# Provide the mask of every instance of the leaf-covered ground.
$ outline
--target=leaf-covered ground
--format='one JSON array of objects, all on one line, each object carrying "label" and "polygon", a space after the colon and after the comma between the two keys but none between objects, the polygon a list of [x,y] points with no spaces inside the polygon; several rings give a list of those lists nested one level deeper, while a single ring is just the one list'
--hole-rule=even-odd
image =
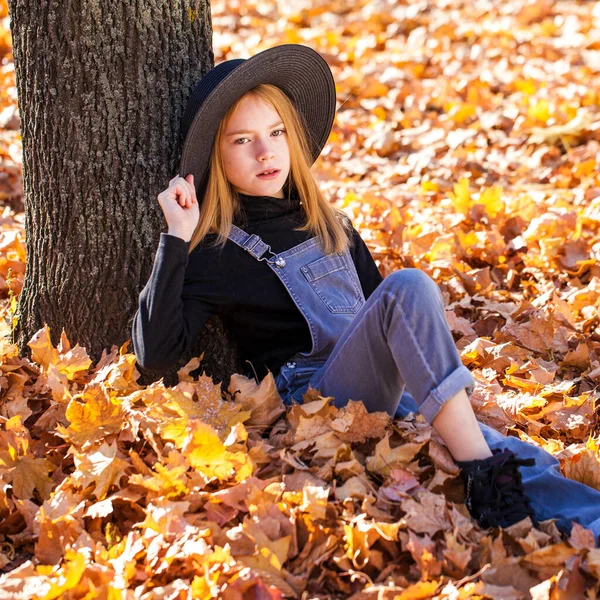
[{"label": "leaf-covered ground", "polygon": [[[134,355],[116,347],[96,365],[64,338],[56,349],[43,329],[31,342],[32,358],[20,358],[10,340],[10,324],[24,274],[20,143],[13,70],[5,2],[0,2],[0,290],[5,338],[0,351],[0,579],[0,598],[84,599],[243,598],[548,599],[597,598],[600,554],[590,533],[578,526],[563,540],[551,521],[536,530],[526,522],[503,531],[481,531],[467,515],[455,464],[431,428],[418,417],[396,422],[381,414],[367,415],[358,401],[339,411],[315,393],[286,412],[269,377],[258,386],[239,376],[223,391],[208,378],[191,379],[195,363],[182,370],[177,387],[137,385]],[[600,378],[600,180],[600,3],[568,1],[492,2],[363,0],[331,1],[215,0],[212,5],[216,60],[249,55],[280,42],[297,42],[312,46],[326,57],[337,79],[339,109],[334,131],[315,172],[329,198],[348,213],[367,241],[384,274],[413,265],[432,275],[444,292],[449,323],[464,361],[478,381],[472,400],[481,421],[540,446],[559,457],[565,475],[600,489],[599,438],[595,412]]]}]

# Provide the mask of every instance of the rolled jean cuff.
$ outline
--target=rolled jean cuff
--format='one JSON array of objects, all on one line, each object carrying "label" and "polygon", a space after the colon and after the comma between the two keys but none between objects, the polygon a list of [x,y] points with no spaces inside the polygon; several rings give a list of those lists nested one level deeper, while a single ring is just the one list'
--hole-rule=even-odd
[{"label": "rolled jean cuff", "polygon": [[419,411],[430,424],[433,421],[444,404],[463,389],[470,393],[473,391],[475,383],[470,371],[464,365],[459,367],[451,373],[435,388],[431,392],[419,408]]}]

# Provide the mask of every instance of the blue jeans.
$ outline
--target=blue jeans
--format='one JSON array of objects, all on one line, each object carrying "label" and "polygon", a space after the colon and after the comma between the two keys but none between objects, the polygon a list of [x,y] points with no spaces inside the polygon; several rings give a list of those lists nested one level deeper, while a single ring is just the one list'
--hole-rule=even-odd
[{"label": "blue jeans", "polygon": [[[344,406],[349,399],[362,400],[369,411],[385,411],[398,418],[419,410],[430,423],[434,419],[443,404],[462,389],[470,390],[474,382],[470,372],[463,365],[446,322],[442,298],[438,286],[424,273],[415,269],[404,269],[388,276],[373,293],[345,331],[324,363],[302,356],[293,357],[281,370],[276,379],[286,404],[295,399],[300,401],[309,384],[324,396],[334,396],[336,407]],[[597,539],[600,534],[600,491],[561,476],[558,461],[542,449],[513,437],[506,437],[486,425],[479,424],[490,449],[509,449],[522,458],[535,458],[535,467],[521,467],[524,485],[539,520],[557,518],[563,529],[568,529],[570,521],[576,521],[593,531]]]},{"label": "blue jeans", "polygon": [[376,289],[348,326],[323,364],[311,362],[309,357],[295,357],[282,367],[278,379],[286,381],[289,392],[283,401],[300,400],[309,384],[326,396],[334,396],[337,407],[345,405],[349,399],[362,400],[368,411],[384,411],[394,417],[403,392],[406,388],[425,417],[431,423],[445,402],[464,388],[471,389],[474,383],[471,373],[462,363],[446,321],[443,300],[437,284],[421,270],[405,269],[390,274]]}]

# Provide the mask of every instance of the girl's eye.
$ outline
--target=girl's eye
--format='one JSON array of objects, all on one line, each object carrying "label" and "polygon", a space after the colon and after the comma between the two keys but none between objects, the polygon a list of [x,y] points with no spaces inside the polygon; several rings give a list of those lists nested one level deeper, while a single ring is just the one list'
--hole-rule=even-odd
[{"label": "girl's eye", "polygon": [[285,129],[278,129],[273,131],[272,135],[277,136],[275,137],[283,135],[285,133]]},{"label": "girl's eye", "polygon": [[239,138],[234,141],[235,144],[240,144],[240,145],[244,143],[249,138]]}]

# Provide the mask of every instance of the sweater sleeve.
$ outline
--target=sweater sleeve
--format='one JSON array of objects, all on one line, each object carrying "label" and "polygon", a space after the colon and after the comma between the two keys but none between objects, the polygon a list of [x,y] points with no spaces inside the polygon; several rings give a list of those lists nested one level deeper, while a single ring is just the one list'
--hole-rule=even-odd
[{"label": "sweater sleeve", "polygon": [[357,230],[352,227],[353,239],[353,246],[349,249],[355,264],[364,295],[367,300],[383,279],[383,278],[369,250]]},{"label": "sweater sleeve", "polygon": [[151,275],[139,298],[139,307],[134,317],[132,329],[132,338],[135,354],[140,365],[151,370],[162,371],[174,364],[191,345],[205,323],[214,311],[199,296],[185,293],[185,274],[188,261],[189,243],[169,234],[162,234],[155,258]]}]

